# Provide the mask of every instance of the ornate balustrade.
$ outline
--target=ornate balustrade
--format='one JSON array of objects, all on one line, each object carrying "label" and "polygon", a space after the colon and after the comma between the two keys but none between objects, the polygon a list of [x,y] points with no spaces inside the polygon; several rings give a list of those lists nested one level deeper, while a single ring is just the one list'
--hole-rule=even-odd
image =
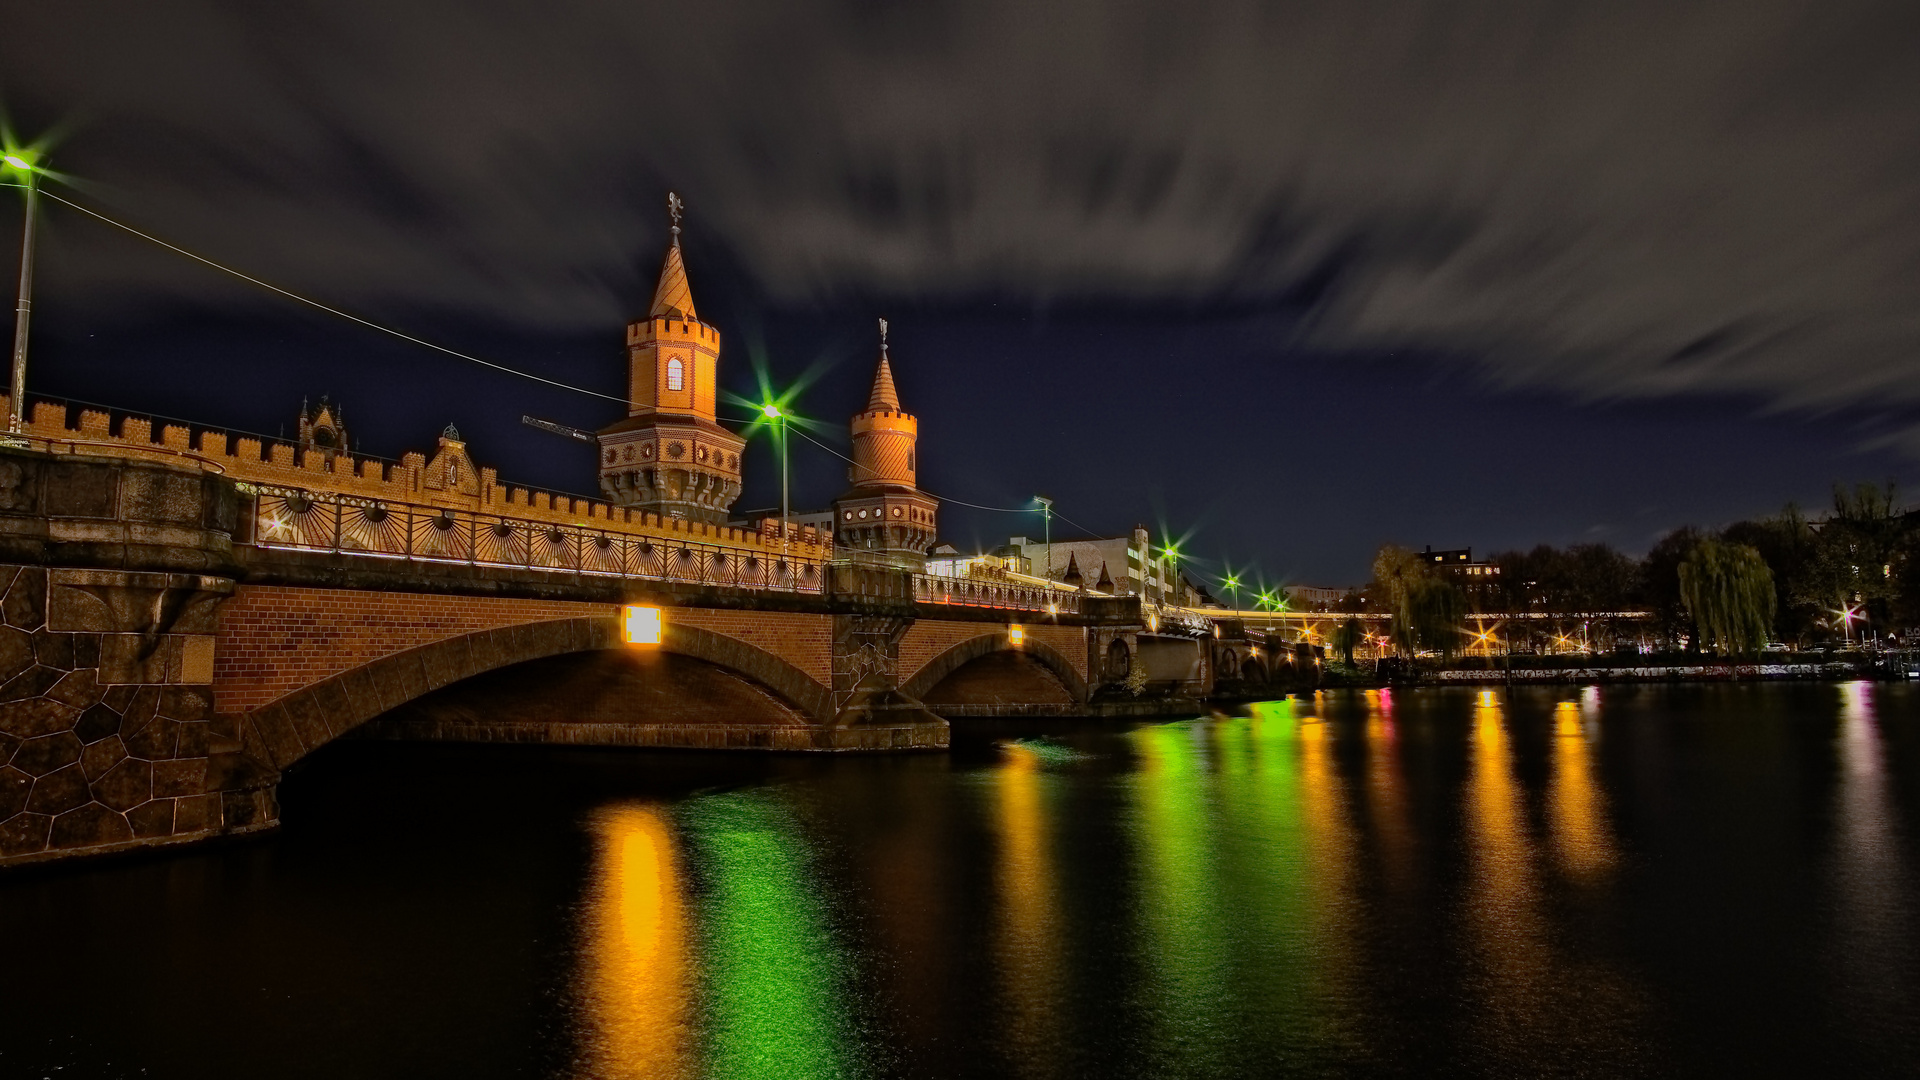
[{"label": "ornate balustrade", "polygon": [[1077,591],[982,577],[914,574],[914,600],[918,603],[997,608],[1052,613],[1079,613],[1081,596]]},{"label": "ornate balustrade", "polygon": [[332,552],[415,561],[556,570],[570,573],[814,594],[825,592],[824,561],[680,538],[635,536],[593,526],[548,523],[460,510],[381,501],[281,487],[247,485],[252,501],[253,541],[258,547]]}]

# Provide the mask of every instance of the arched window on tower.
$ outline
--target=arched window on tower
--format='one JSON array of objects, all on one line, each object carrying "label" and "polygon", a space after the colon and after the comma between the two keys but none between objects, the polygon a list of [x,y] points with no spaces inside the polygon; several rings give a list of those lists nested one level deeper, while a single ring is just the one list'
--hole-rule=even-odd
[{"label": "arched window on tower", "polygon": [[684,370],[682,360],[676,357],[669,359],[667,367],[667,389],[671,391],[682,391],[684,387]]}]

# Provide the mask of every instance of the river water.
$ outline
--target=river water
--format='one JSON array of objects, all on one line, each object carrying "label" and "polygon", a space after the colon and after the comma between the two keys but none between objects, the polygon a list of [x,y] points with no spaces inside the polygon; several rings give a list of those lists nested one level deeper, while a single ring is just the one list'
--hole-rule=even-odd
[{"label": "river water", "polygon": [[1920,687],[1856,683],[1332,693],[1253,707],[1246,716],[1174,722],[962,727],[952,754],[856,759],[345,743],[318,754],[283,785],[285,828],[273,838],[217,850],[1,877],[0,1075],[220,1077],[1160,1077],[1737,1073],[1910,1074],[1920,1056]]}]

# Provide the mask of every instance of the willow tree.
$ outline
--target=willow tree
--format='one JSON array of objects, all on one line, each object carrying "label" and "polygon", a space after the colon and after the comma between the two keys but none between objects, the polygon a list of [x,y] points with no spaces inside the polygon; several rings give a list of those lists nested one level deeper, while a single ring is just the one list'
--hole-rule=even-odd
[{"label": "willow tree", "polygon": [[1678,567],[1681,597],[1697,628],[1702,643],[1730,655],[1758,652],[1769,638],[1777,607],[1772,572],[1758,550],[1750,546],[1703,538]]},{"label": "willow tree", "polygon": [[1330,644],[1340,655],[1345,665],[1352,668],[1354,662],[1354,651],[1363,639],[1364,632],[1362,624],[1358,617],[1350,615],[1335,627],[1329,639]]}]

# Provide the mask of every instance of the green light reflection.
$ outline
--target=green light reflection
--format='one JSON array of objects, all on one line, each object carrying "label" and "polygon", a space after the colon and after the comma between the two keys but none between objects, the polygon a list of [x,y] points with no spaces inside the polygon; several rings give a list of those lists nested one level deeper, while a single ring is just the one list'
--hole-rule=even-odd
[{"label": "green light reflection", "polygon": [[773,796],[760,791],[698,797],[681,810],[707,894],[700,910],[707,1022],[703,1045],[706,1074],[715,1078],[838,1077],[856,1073],[846,1025],[845,985],[848,965],[832,934],[797,823]]}]

